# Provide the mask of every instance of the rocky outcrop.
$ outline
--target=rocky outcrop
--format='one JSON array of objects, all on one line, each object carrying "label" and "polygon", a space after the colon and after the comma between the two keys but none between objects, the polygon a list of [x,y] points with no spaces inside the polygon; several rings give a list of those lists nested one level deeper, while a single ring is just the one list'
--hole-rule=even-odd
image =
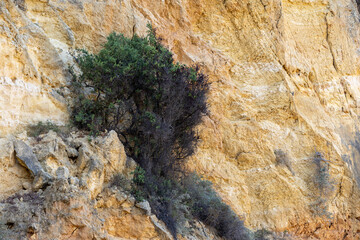
[{"label": "rocky outcrop", "polygon": [[[112,181],[115,175],[124,174],[134,169],[125,168],[126,161],[133,161],[127,158],[124,149],[115,132],[111,132],[104,136],[93,139],[89,137],[72,135],[67,138],[61,138],[54,131],[33,139],[26,139],[26,143],[20,140],[14,140],[14,153],[10,156],[16,156],[17,169],[26,169],[30,172],[31,178],[25,170],[22,175],[15,175],[11,176],[12,181],[22,180],[27,177],[32,185],[26,184],[16,190],[16,194],[12,194],[11,188],[4,186],[9,191],[2,194],[0,206],[1,210],[0,218],[2,239],[49,239],[53,238],[62,239],[100,239],[112,237],[135,238],[157,238],[161,235],[153,221],[157,221],[155,217],[151,215],[151,209],[144,210],[136,205],[135,199],[120,187],[112,186]],[[39,176],[48,176],[46,184],[37,184]],[[129,181],[124,175],[124,182]],[[2,163],[7,159],[2,158]],[[0,178],[3,182],[3,175]]]},{"label": "rocky outcrop", "polygon": [[[7,0],[0,3],[0,109],[0,135],[4,136],[20,130],[29,123],[50,120],[58,124],[65,124],[68,117],[66,101],[70,99],[68,65],[73,63],[72,51],[76,48],[86,48],[91,51],[98,50],[108,34],[114,30],[131,37],[134,33],[142,35],[146,32],[146,24],[149,20],[157,29],[164,42],[174,53],[177,60],[187,64],[198,63],[208,75],[212,83],[209,99],[210,111],[199,130],[202,141],[197,154],[189,163],[189,168],[197,171],[213,182],[221,195],[245,221],[248,227],[255,230],[264,228],[279,232],[288,231],[304,238],[337,239],[359,239],[360,220],[359,195],[358,187],[360,174],[359,127],[359,47],[360,31],[358,6],[354,0],[267,0],[221,1],[211,0],[177,1],[173,0],[155,1],[144,0],[64,1]],[[75,144],[68,149],[63,144],[49,141],[55,146],[53,150],[80,159],[75,168],[83,169],[77,173],[90,186],[93,199],[102,190],[99,183],[106,183],[113,170],[105,170],[108,162],[91,159],[91,153],[87,147],[77,149]],[[1,139],[0,144],[2,150],[0,172],[14,180],[0,179],[0,192],[9,195],[20,189],[32,177],[23,169],[18,167],[13,154],[13,144]],[[321,152],[330,163],[329,170],[334,188],[326,198],[325,206],[333,217],[329,219],[314,215],[313,203],[319,201],[314,176],[318,175],[314,157],[315,151]],[[37,156],[40,162],[47,162],[45,170],[53,176],[59,166],[66,166],[73,177],[74,168],[54,159],[49,151],[47,157]],[[277,163],[275,151],[279,149],[287,155],[292,168]],[[99,182],[91,182],[93,176],[99,176]]]},{"label": "rocky outcrop", "polygon": [[[52,131],[35,138],[28,138],[23,135],[23,140],[13,138],[2,141],[8,141],[8,145],[16,147],[10,148],[9,158],[4,157],[0,158],[0,163],[15,161],[12,165],[12,175],[0,175],[0,181],[2,185],[0,199],[0,239],[134,239],[173,239],[164,224],[153,215],[148,201],[137,202],[130,192],[130,186],[133,172],[137,164],[130,158],[126,157],[124,148],[114,131],[95,138],[89,136],[73,133],[68,136],[60,136]],[[191,239],[203,239],[214,238],[211,232],[197,222],[191,229]],[[22,181],[22,185],[12,184]],[[11,182],[6,182],[7,178],[11,178]],[[183,239],[189,239],[185,235]]]},{"label": "rocky outcrop", "polygon": [[[43,187],[51,181],[51,176],[47,173],[44,171],[37,158],[30,147],[22,141],[21,140],[18,140],[14,141],[14,147],[17,161],[24,167],[28,169],[33,177],[35,178],[33,187],[36,189],[42,188]],[[61,167],[57,170],[64,171]]]}]

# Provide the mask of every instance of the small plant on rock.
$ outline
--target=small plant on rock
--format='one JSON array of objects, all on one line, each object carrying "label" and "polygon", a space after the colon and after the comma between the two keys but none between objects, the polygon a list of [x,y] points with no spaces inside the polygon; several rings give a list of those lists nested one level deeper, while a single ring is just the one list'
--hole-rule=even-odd
[{"label": "small plant on rock", "polygon": [[51,130],[55,132],[60,132],[60,130],[59,126],[56,125],[49,121],[45,122],[38,122],[37,124],[28,126],[28,135],[31,137],[37,137],[42,134],[48,133]]},{"label": "small plant on rock", "polygon": [[124,176],[123,174],[119,173],[115,175],[114,175],[111,181],[110,186],[111,187],[115,186],[124,190],[128,192],[132,191],[131,190],[131,181]]}]

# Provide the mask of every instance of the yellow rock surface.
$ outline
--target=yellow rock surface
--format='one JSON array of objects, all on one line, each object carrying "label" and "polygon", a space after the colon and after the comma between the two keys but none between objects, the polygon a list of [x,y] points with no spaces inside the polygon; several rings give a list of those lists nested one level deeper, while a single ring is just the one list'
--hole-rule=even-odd
[{"label": "yellow rock surface", "polygon": [[[198,63],[208,75],[212,83],[209,98],[210,111],[199,131],[202,140],[196,155],[189,163],[189,168],[194,169],[213,182],[221,195],[245,221],[248,227],[255,230],[265,228],[275,231],[290,231],[304,238],[337,239],[358,239],[360,228],[360,209],[358,185],[356,180],[360,180],[360,137],[359,133],[360,75],[359,63],[360,16],[355,1],[345,0],[170,0],[155,1],[145,0],[79,0],[75,1],[35,0],[16,1],[6,0],[0,3],[0,136],[18,131],[27,124],[47,120],[64,124],[68,117],[65,101],[70,96],[67,88],[70,78],[66,68],[74,62],[71,52],[76,48],[86,48],[92,51],[98,50],[110,32],[115,31],[131,36],[135,33],[142,35],[146,32],[146,24],[149,20],[156,28],[164,43],[174,53],[177,60],[189,64]],[[322,152],[330,162],[330,171],[334,184],[334,190],[326,199],[332,219],[326,220],[315,217],[311,212],[311,206],[317,191],[313,183],[316,168],[313,159],[314,151]],[[276,164],[275,150],[280,149],[287,154],[294,174],[286,167]]]}]

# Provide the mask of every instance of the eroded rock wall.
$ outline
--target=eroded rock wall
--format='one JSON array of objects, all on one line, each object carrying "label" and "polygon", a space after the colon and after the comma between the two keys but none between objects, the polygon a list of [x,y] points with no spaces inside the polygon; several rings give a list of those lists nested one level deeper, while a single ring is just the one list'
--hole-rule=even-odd
[{"label": "eroded rock wall", "polygon": [[[158,220],[147,201],[137,201],[131,193],[131,185],[132,173],[137,166],[133,159],[127,157],[123,146],[114,131],[104,134],[95,138],[73,132],[66,136],[51,132],[32,138],[23,135],[9,138],[2,138],[1,142],[10,146],[7,150],[1,149],[0,161],[2,165],[2,173],[0,177],[0,240],[32,239],[37,240],[52,239],[174,239],[166,228],[165,224]],[[181,239],[216,239],[212,232],[199,222],[191,221],[188,225],[188,231]]]},{"label": "eroded rock wall", "polygon": [[[51,120],[56,123],[65,124],[68,118],[66,100],[71,97],[68,88],[70,78],[66,68],[74,62],[71,53],[75,48],[86,48],[93,52],[99,49],[109,33],[115,31],[131,36],[135,33],[142,35],[146,32],[146,24],[149,20],[157,29],[165,45],[174,52],[177,60],[189,64],[197,63],[202,66],[212,82],[209,98],[210,114],[204,117],[204,123],[199,129],[202,141],[197,154],[189,163],[190,169],[195,169],[213,182],[221,195],[245,221],[247,226],[253,229],[266,228],[275,231],[289,231],[305,238],[312,236],[323,239],[357,239],[360,226],[359,192],[357,184],[360,174],[360,158],[358,124],[360,88],[359,61],[360,18],[356,1],[344,0],[180,0],[164,0],[160,1],[136,0],[16,1],[2,0],[0,9],[0,134],[5,135],[21,129],[25,125],[39,121]],[[311,205],[316,199],[318,189],[314,186],[314,177],[318,174],[313,160],[315,151],[321,152],[330,163],[329,169],[335,188],[326,198],[332,218],[327,220],[314,216]],[[277,164],[275,152],[279,148],[287,155],[292,168]]]}]

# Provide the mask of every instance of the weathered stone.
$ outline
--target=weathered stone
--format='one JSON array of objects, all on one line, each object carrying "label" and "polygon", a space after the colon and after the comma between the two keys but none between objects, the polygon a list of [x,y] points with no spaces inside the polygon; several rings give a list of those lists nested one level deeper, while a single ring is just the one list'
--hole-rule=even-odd
[{"label": "weathered stone", "polygon": [[35,233],[39,231],[39,224],[35,223],[33,223],[29,226],[28,231],[30,231],[30,233]]},{"label": "weathered stone", "polygon": [[14,145],[12,140],[8,139],[0,139],[0,201],[16,193],[23,189],[23,184],[26,183],[31,185],[32,179],[30,171],[25,168],[19,164],[15,157]]},{"label": "weathered stone", "polygon": [[73,185],[79,185],[79,179],[76,177],[70,177],[69,179],[69,183]]},{"label": "weathered stone", "polygon": [[120,204],[121,205],[128,197],[125,193],[121,191],[117,191],[115,195],[116,199]]},{"label": "weathered stone", "polygon": [[96,141],[98,141],[100,146],[102,150],[102,161],[105,165],[105,171],[104,182],[110,182],[113,176],[124,171],[127,157],[125,153],[124,146],[120,141],[118,137],[116,132],[112,130],[106,136],[102,138],[97,138]]},{"label": "weathered stone", "polygon": [[57,178],[68,179],[70,175],[69,174],[69,170],[68,168],[63,166],[64,167],[60,167],[56,170],[56,174]]},{"label": "weathered stone", "polygon": [[134,197],[133,196],[129,196],[126,200],[127,201],[125,201],[120,205],[125,209],[131,209],[131,207],[135,205],[136,201]]},{"label": "weathered stone", "polygon": [[14,146],[16,154],[16,157],[20,164],[24,167],[28,169],[34,178],[33,184],[33,188],[35,189],[39,189],[49,184],[49,183],[52,179],[51,175],[44,171],[36,156],[33,152],[31,148],[24,142],[20,140],[16,140],[15,142],[14,140]]},{"label": "weathered stone", "polygon": [[126,167],[124,169],[123,174],[127,177],[125,178],[131,179],[133,178],[133,174],[135,170],[138,165],[132,158],[128,157],[126,159]]},{"label": "weathered stone", "polygon": [[34,177],[33,185],[33,189],[37,190],[46,186],[52,181],[52,176],[49,174],[43,171],[42,170],[39,174]]},{"label": "weathered stone", "polygon": [[17,159],[21,165],[28,169],[34,177],[40,175],[43,170],[41,165],[38,160],[36,156],[33,152],[31,148],[25,143],[22,141],[18,140],[14,142],[15,150]]},{"label": "weathered stone", "polygon": [[148,216],[152,215],[151,214],[151,208],[149,202],[145,200],[146,201],[143,201],[138,203],[137,202],[135,206],[145,211]]},{"label": "weathered stone", "polygon": [[44,170],[52,175],[56,176],[56,170],[60,167],[65,166],[70,169],[71,165],[68,159],[67,149],[68,147],[61,137],[54,131],[51,131],[46,134],[43,134],[40,141],[38,139],[34,139],[30,143],[32,147],[34,152],[38,159],[44,166]]},{"label": "weathered stone", "polygon": [[90,160],[90,156],[91,154],[87,146],[85,145],[83,145],[79,150],[79,156],[76,162],[77,168],[81,171],[83,171],[86,166],[86,165]]},{"label": "weathered stone", "polygon": [[30,189],[31,189],[31,184],[28,182],[24,182],[22,185],[25,190]]},{"label": "weathered stone", "polygon": [[72,148],[70,147],[66,149],[67,153],[68,153],[68,157],[71,158],[77,158],[79,154],[77,150],[74,148]]}]

